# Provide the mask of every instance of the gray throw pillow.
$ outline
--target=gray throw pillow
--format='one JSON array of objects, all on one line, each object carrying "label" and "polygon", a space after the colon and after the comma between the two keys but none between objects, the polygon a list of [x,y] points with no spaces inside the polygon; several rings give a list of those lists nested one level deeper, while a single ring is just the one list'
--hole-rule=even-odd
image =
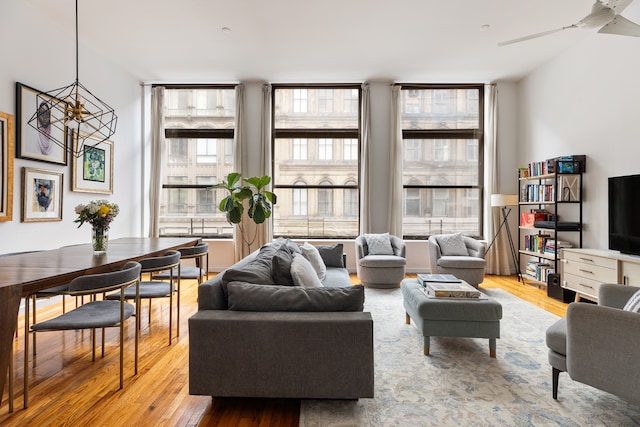
[{"label": "gray throw pillow", "polygon": [[344,268],[343,255],[344,251],[342,242],[338,244],[330,245],[315,245],[324,263],[328,267],[335,267]]},{"label": "gray throw pillow", "polygon": [[289,285],[294,285],[293,279],[291,275],[291,266],[293,258],[293,255],[287,245],[282,245],[275,254],[272,259],[272,273],[273,279],[276,284]]},{"label": "gray throw pillow", "polygon": [[469,256],[468,250],[464,241],[463,236],[459,233],[454,234],[445,234],[436,236],[436,241],[437,241],[443,256]]},{"label": "gray throw pillow", "polygon": [[323,286],[315,270],[312,265],[304,255],[300,254],[294,254],[290,271],[294,285],[304,287],[321,287]]},{"label": "gray throw pillow", "polygon": [[230,268],[225,271],[222,278],[223,284],[235,281],[245,282],[259,284],[275,284],[272,274],[272,259],[279,247],[273,246],[263,246],[254,260],[240,268]]},{"label": "gray throw pillow", "polygon": [[623,310],[628,311],[639,313],[640,313],[640,290],[635,292],[632,296],[627,302],[623,308]]},{"label": "gray throw pillow", "polygon": [[316,272],[318,277],[320,281],[324,280],[326,276],[326,266],[316,247],[307,242],[300,246],[300,248],[302,250],[302,254],[311,264]]},{"label": "gray throw pillow", "polygon": [[382,234],[366,234],[364,235],[367,245],[369,255],[395,255],[388,233]]},{"label": "gray throw pillow", "polygon": [[228,284],[229,299],[229,310],[238,311],[269,312],[330,312],[363,311],[365,294],[363,285],[334,288],[311,288],[280,286],[276,285],[266,286],[243,283],[233,282]]}]

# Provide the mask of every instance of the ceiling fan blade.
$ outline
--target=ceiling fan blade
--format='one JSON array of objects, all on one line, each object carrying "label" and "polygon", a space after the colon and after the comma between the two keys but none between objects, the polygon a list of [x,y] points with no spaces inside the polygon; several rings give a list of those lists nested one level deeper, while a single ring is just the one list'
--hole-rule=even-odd
[{"label": "ceiling fan blade", "polygon": [[640,25],[637,24],[625,18],[620,15],[616,15],[612,20],[601,28],[598,33],[610,34],[628,36],[640,37]]},{"label": "ceiling fan blade", "polygon": [[498,46],[503,46],[511,44],[517,43],[536,38],[548,35],[568,29],[574,28],[578,28],[578,26],[574,24],[574,25],[564,27],[552,30],[550,30],[518,38],[498,43]]}]

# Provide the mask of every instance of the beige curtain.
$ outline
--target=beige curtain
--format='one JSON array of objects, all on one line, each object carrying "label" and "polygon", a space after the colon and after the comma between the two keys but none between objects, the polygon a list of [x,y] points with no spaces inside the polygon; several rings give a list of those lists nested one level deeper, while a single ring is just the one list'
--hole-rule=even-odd
[{"label": "beige curtain", "polygon": [[[485,239],[490,243],[494,238],[503,219],[501,207],[492,207],[490,201],[491,195],[500,193],[499,183],[500,181],[498,163],[499,140],[497,132],[498,118],[498,86],[494,83],[485,85],[486,110],[485,135],[485,166],[485,188],[489,190],[484,192],[485,209],[484,213],[485,223]],[[505,225],[496,238],[487,255],[486,274],[509,275],[516,270],[512,264],[509,245]],[[517,245],[516,240],[513,245]]]},{"label": "beige curtain", "polygon": [[389,224],[389,233],[400,237],[403,236],[402,224],[403,206],[403,188],[402,177],[403,163],[402,150],[403,146],[401,112],[401,86],[395,84],[391,86],[392,93],[391,118],[390,125],[391,123],[390,166],[390,181]]},{"label": "beige curtain", "polygon": [[151,145],[150,186],[149,196],[150,214],[149,237],[159,237],[159,225],[160,203],[162,187],[162,169],[164,158],[165,149],[164,126],[164,87],[160,86],[152,87],[151,102]]},{"label": "beige curtain", "polygon": [[[238,84],[235,88],[236,105],[234,131],[234,166],[233,170],[242,174],[246,172],[246,161],[244,158],[244,131],[243,127],[244,123],[244,85]],[[250,251],[248,247],[244,242],[238,224],[234,228],[234,253],[235,263],[248,255]],[[251,222],[245,212],[242,222],[244,227]],[[245,232],[252,232],[251,227]]]},{"label": "beige curtain", "polygon": [[[271,84],[265,84],[262,88],[262,105],[261,128],[261,149],[262,169],[260,175],[267,175],[273,178],[272,162],[271,127]],[[263,227],[261,227],[261,233],[259,237],[259,247],[273,240],[273,216],[266,220]],[[271,191],[273,191],[273,181],[268,188]],[[273,206],[272,216],[275,213],[275,206]]]},{"label": "beige curtain", "polygon": [[371,122],[370,99],[370,88],[367,82],[362,85],[362,109],[361,113],[362,133],[362,137],[360,155],[361,162],[360,179],[360,234],[371,233],[371,218],[370,213],[371,209],[372,187],[370,180],[370,130]]}]

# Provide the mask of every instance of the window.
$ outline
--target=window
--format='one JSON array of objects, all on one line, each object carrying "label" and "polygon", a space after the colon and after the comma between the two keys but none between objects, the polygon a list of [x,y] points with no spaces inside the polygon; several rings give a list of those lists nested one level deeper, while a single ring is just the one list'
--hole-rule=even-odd
[{"label": "window", "polygon": [[[360,122],[359,117],[360,85],[306,85],[302,86],[286,85],[274,85],[272,93],[273,113],[272,127],[273,161],[273,186],[279,200],[273,211],[274,235],[292,238],[353,238],[358,235],[359,229],[358,201],[360,192],[359,185],[359,166]],[[335,200],[344,200],[344,206],[336,206]]]},{"label": "window", "polygon": [[459,232],[471,236],[482,236],[482,219],[483,149],[483,104],[484,90],[482,85],[416,85],[402,88],[401,95],[403,147],[403,181],[404,193],[403,233],[405,238],[423,238],[432,234]]},{"label": "window", "polygon": [[163,189],[161,195],[159,223],[161,236],[179,236],[232,237],[232,228],[227,222],[223,213],[219,212],[216,202],[225,196],[224,191],[209,188],[217,182],[216,177],[225,176],[232,171],[234,158],[235,90],[234,86],[165,86],[165,128],[166,154],[162,175]]}]

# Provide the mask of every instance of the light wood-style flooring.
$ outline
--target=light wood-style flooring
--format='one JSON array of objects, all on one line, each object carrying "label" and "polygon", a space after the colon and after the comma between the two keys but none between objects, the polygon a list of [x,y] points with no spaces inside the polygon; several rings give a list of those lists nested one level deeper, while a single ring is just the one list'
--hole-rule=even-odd
[{"label": "light wood-style flooring", "polygon": [[[118,391],[118,345],[117,330],[107,331],[106,357],[100,358],[98,350],[95,363],[91,361],[90,335],[87,331],[47,332],[38,334],[37,343],[38,353],[29,365],[30,374],[29,409],[23,409],[23,365],[24,355],[23,316],[19,317],[19,335],[14,345],[15,411],[9,415],[6,389],[0,407],[0,426],[56,426],[60,425],[89,426],[244,426],[249,427],[298,426],[300,402],[294,399],[215,399],[205,396],[189,396],[188,391],[188,319],[197,309],[197,282],[184,280],[182,284],[181,301],[180,334],[168,347],[168,300],[157,300],[152,303],[150,327],[147,321],[148,303],[143,304],[138,376],[133,376],[133,319],[126,327],[124,388]],[[567,304],[546,297],[546,291],[532,285],[519,283],[515,277],[487,276],[481,288],[501,288],[525,300],[559,316],[565,316]],[[62,312],[61,303],[57,302],[38,309],[38,319],[44,319]],[[67,298],[67,308],[72,308],[75,303]],[[352,274],[352,282],[357,283],[357,278]]]}]

